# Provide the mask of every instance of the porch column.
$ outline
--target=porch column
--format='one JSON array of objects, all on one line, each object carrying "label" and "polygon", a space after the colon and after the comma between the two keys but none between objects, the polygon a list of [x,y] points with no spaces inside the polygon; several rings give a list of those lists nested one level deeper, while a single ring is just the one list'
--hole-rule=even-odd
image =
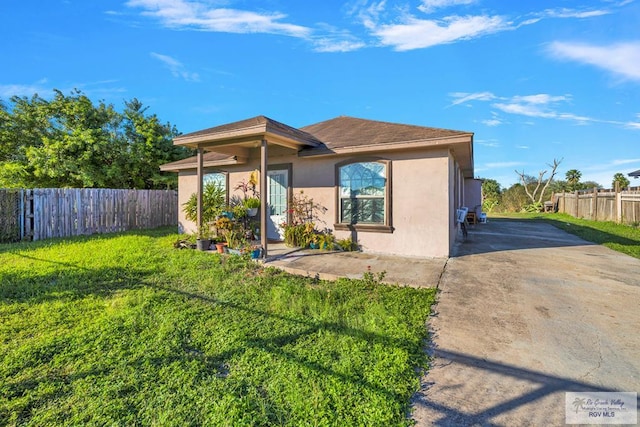
[{"label": "porch column", "polygon": [[260,168],[260,228],[261,244],[263,248],[263,259],[266,260],[267,254],[267,245],[268,241],[267,236],[267,210],[268,208],[267,187],[268,149],[267,140],[263,139],[261,142],[261,146],[260,155],[261,153]]},{"label": "porch column", "polygon": [[203,198],[203,148],[199,147],[198,146],[197,153],[197,215],[196,224],[198,237],[202,226]]}]

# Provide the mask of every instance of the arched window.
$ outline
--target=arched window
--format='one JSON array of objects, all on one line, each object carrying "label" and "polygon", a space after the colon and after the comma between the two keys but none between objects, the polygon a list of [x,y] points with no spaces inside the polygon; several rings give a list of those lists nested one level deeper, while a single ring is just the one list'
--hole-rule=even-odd
[{"label": "arched window", "polygon": [[227,176],[225,173],[217,172],[207,173],[203,175],[203,185],[205,186],[212,183],[217,187],[225,191],[226,193],[227,187]]},{"label": "arched window", "polygon": [[356,224],[389,225],[388,184],[389,162],[382,161],[351,162],[338,166],[339,192],[339,213],[338,223],[343,224]]}]

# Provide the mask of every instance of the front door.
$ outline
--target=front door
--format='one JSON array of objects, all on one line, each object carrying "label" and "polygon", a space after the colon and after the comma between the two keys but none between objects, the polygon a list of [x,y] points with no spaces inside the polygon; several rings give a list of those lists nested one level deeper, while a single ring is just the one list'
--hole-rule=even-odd
[{"label": "front door", "polygon": [[267,228],[267,237],[271,240],[284,240],[284,231],[280,224],[287,221],[288,201],[288,185],[289,178],[287,169],[270,170],[267,172],[268,184],[268,204],[269,214]]}]

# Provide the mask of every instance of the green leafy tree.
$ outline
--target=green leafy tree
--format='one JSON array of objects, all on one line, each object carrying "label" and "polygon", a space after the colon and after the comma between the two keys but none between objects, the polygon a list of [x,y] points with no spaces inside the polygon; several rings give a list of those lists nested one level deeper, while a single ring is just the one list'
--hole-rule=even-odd
[{"label": "green leafy tree", "polygon": [[129,175],[129,186],[135,188],[171,187],[175,178],[174,174],[161,174],[159,170],[160,165],[181,157],[185,151],[182,147],[173,146],[173,138],[179,134],[176,128],[167,123],[162,124],[156,115],[145,115],[148,108],[135,98],[128,102],[125,102],[126,108],[123,114],[124,118],[122,126],[126,143]]},{"label": "green leafy tree", "polygon": [[585,189],[602,188],[602,185],[594,181],[583,181],[585,182],[581,182],[580,185],[581,189]]},{"label": "green leafy tree", "polygon": [[492,179],[482,179],[482,206],[484,211],[491,212],[498,204],[499,206],[502,191],[501,186],[496,180]]},{"label": "green leafy tree", "polygon": [[77,91],[68,97],[56,90],[54,99],[44,105],[43,110],[49,119],[50,124],[43,136],[39,145],[31,146],[26,149],[26,157],[34,186],[53,187],[103,187],[122,188],[125,171],[118,167],[121,163],[118,158],[123,155],[122,149],[115,144],[119,140],[112,138],[118,126],[119,116],[112,107],[101,102],[95,107],[89,98]]},{"label": "green leafy tree", "polygon": [[189,150],[173,146],[172,141],[179,132],[169,124],[162,124],[157,116],[145,114],[147,109],[136,99],[125,103],[124,113],[117,112],[114,107],[101,101],[95,104],[83,93],[76,90],[67,95],[56,89],[52,100],[46,100],[36,95],[32,97],[12,97],[9,107],[0,101],[0,187],[83,187],[106,188],[175,188],[178,182],[175,174],[161,173],[158,168],[161,164],[183,158],[190,154]]},{"label": "green leafy tree", "polygon": [[518,182],[502,192],[501,199],[500,210],[504,212],[520,212],[530,203],[530,199],[523,185]]},{"label": "green leafy tree", "polygon": [[616,183],[618,183],[620,189],[628,188],[630,184],[630,181],[621,173],[617,173],[613,175],[612,188],[616,188]]}]

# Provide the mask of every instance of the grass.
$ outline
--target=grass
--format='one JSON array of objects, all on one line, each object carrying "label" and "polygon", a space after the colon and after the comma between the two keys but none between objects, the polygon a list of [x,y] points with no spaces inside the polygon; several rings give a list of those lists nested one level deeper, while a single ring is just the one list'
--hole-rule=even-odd
[{"label": "grass", "polygon": [[566,214],[554,213],[519,213],[515,214],[495,214],[494,217],[503,217],[523,219],[540,220],[547,222],[559,228],[575,235],[585,240],[600,244],[636,258],[640,258],[640,228],[638,227],[611,222],[595,221],[576,218]]},{"label": "grass", "polygon": [[165,230],[0,246],[0,425],[105,425],[328,426],[333,425],[408,426],[409,399],[419,386],[419,377],[428,362],[422,348],[427,335],[425,325],[436,291],[380,285],[375,278],[326,282],[292,276],[272,269],[260,269],[252,261],[172,248],[177,236]]}]

